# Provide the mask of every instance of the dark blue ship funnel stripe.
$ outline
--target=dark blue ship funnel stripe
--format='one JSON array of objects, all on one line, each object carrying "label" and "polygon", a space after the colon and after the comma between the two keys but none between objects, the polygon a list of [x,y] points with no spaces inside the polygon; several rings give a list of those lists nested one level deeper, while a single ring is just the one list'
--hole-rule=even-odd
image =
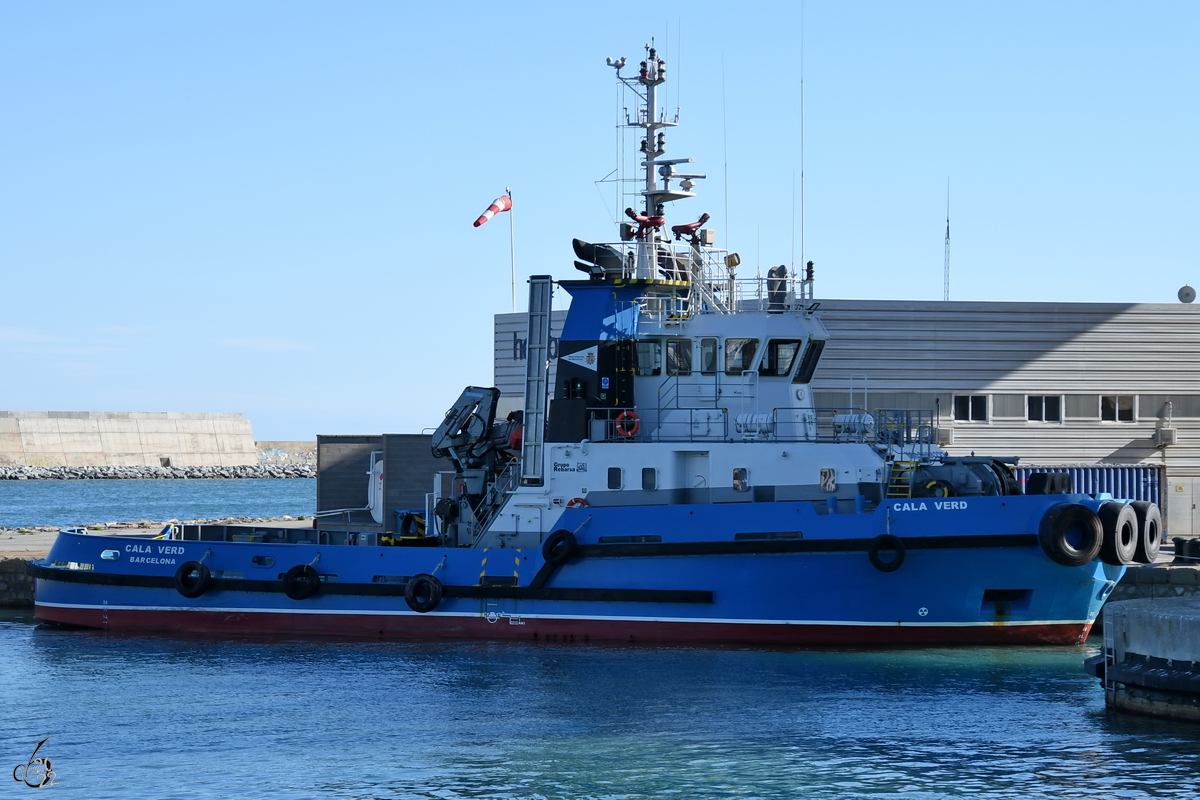
[{"label": "dark blue ship funnel stripe", "polygon": [[636,338],[640,310],[636,300],[645,291],[633,286],[615,286],[610,283],[563,283],[572,296],[572,300],[560,339],[564,341],[603,341]]}]

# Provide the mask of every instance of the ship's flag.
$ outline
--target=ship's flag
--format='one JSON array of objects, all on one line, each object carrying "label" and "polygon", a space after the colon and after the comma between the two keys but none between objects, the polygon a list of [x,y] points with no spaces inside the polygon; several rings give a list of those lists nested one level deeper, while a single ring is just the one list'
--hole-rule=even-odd
[{"label": "ship's flag", "polygon": [[495,214],[511,210],[512,206],[512,202],[509,196],[505,195],[498,198],[487,208],[483,214],[476,219],[473,226],[478,227],[482,225],[494,216]]}]

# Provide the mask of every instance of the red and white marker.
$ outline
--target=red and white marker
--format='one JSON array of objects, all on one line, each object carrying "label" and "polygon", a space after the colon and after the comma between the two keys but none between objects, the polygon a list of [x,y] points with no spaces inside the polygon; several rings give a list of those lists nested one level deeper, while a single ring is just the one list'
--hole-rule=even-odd
[{"label": "red and white marker", "polygon": [[512,206],[512,202],[510,197],[506,195],[498,198],[487,208],[484,213],[475,220],[473,226],[478,227],[482,225],[498,213],[511,210]]}]

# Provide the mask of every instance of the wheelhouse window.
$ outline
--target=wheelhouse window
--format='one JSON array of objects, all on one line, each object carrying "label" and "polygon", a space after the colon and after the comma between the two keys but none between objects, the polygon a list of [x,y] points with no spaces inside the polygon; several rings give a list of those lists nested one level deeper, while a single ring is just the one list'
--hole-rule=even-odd
[{"label": "wheelhouse window", "polygon": [[667,375],[690,375],[692,370],[692,339],[668,339],[666,353]]},{"label": "wheelhouse window", "polygon": [[725,343],[725,374],[730,375],[739,375],[751,369],[753,364],[758,345],[758,340],[751,338],[726,338]]},{"label": "wheelhouse window", "polygon": [[801,346],[801,340],[781,340],[773,339],[768,341],[759,372],[760,376],[773,377],[787,377],[791,372]]},{"label": "wheelhouse window", "polygon": [[988,395],[954,395],[954,417],[955,421],[974,422],[986,422],[988,418]]},{"label": "wheelhouse window", "polygon": [[1032,421],[1057,423],[1062,421],[1062,396],[1027,396],[1027,420]]},{"label": "wheelhouse window", "polygon": [[1100,399],[1101,420],[1116,422],[1135,422],[1135,416],[1134,395],[1103,395]]},{"label": "wheelhouse window", "polygon": [[822,339],[816,339],[810,338],[804,350],[800,365],[791,383],[798,384],[806,384],[811,381],[820,360],[826,341]]},{"label": "wheelhouse window", "polygon": [[636,340],[635,345],[635,374],[640,377],[661,375],[662,359],[662,342],[658,340]]},{"label": "wheelhouse window", "polygon": [[714,338],[702,338],[700,344],[700,368],[703,375],[715,375],[718,370],[718,339]]}]

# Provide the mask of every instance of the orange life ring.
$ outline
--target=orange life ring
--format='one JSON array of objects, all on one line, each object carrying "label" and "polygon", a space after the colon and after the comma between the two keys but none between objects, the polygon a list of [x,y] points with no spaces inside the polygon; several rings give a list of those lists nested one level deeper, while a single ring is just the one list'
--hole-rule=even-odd
[{"label": "orange life ring", "polygon": [[[619,436],[626,438],[632,437],[637,434],[640,428],[640,419],[638,415],[635,411],[629,410],[621,413],[616,420],[616,430]],[[626,423],[633,423],[630,425]]]},{"label": "orange life ring", "polygon": [[587,507],[589,503],[583,498],[579,497],[575,497],[566,504],[566,508]]}]

